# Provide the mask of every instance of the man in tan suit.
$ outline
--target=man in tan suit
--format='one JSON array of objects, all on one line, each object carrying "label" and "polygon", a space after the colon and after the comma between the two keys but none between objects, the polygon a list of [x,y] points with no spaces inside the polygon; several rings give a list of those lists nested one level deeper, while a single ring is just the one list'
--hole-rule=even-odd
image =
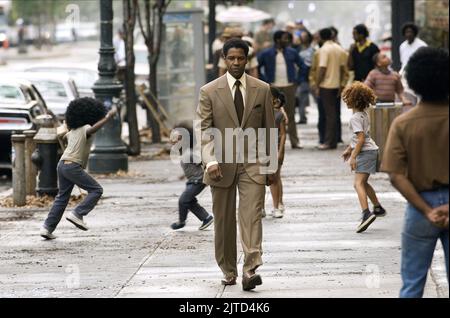
[{"label": "man in tan suit", "polygon": [[[243,268],[242,283],[244,290],[251,290],[262,283],[262,278],[254,272],[262,263],[262,213],[265,195],[265,186],[273,182],[277,166],[276,148],[267,168],[267,163],[261,162],[263,156],[258,155],[255,161],[248,150],[257,149],[258,154],[262,151],[265,156],[271,154],[270,149],[277,144],[270,137],[270,129],[275,127],[272,99],[269,85],[246,74],[245,69],[248,59],[248,45],[240,39],[231,39],[224,44],[223,54],[227,67],[227,73],[214,81],[201,88],[199,105],[197,111],[202,133],[202,161],[205,167],[205,183],[211,186],[213,201],[213,211],[215,219],[215,252],[216,260],[224,275],[223,285],[234,285],[238,276],[237,265],[236,230],[236,192],[239,191],[239,225],[242,247],[245,255]],[[227,133],[241,128],[248,136],[246,146],[242,147],[237,146],[238,143],[227,144]],[[214,141],[206,136],[210,130],[215,130]],[[245,150],[242,160],[238,160],[241,147]],[[262,130],[266,132],[265,140],[257,131]]]}]

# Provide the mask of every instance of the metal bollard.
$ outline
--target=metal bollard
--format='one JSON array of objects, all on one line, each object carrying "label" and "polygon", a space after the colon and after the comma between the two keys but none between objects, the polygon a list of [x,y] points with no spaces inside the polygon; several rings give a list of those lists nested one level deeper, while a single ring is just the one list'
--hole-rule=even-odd
[{"label": "metal bollard", "polygon": [[12,157],[12,167],[13,171],[12,175],[13,189],[13,201],[14,205],[18,206],[22,206],[26,205],[26,191],[25,168],[25,135],[11,135],[12,146],[14,153]]},{"label": "metal bollard", "polygon": [[23,132],[26,137],[25,142],[25,164],[26,186],[26,195],[35,195],[36,191],[36,181],[37,171],[36,166],[32,163],[31,158],[34,151],[36,147],[35,143],[33,139],[36,134],[36,130],[28,130]]},{"label": "metal bollard", "polygon": [[36,144],[36,150],[33,152],[31,160],[36,166],[39,171],[38,174],[36,192],[38,196],[48,195],[51,196],[55,196],[58,192],[57,179],[58,143],[56,130],[53,126],[52,118],[48,115],[42,115],[37,118],[40,128],[33,139]]}]

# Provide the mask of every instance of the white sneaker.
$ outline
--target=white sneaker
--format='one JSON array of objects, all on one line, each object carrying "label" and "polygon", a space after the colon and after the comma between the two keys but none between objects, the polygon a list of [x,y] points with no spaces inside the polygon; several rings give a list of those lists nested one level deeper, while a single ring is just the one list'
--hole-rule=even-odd
[{"label": "white sneaker", "polygon": [[56,236],[54,235],[45,228],[43,226],[40,231],[40,236],[48,240],[51,240],[56,238]]},{"label": "white sneaker", "polygon": [[282,218],[283,216],[283,211],[279,209],[274,209],[273,212],[273,217],[276,218]]},{"label": "white sneaker", "polygon": [[281,210],[284,214],[285,210],[285,206],[283,204],[279,204],[279,210]]},{"label": "white sneaker", "polygon": [[80,218],[72,212],[65,218],[73,224],[78,228],[82,230],[87,231],[88,229],[87,224]]}]

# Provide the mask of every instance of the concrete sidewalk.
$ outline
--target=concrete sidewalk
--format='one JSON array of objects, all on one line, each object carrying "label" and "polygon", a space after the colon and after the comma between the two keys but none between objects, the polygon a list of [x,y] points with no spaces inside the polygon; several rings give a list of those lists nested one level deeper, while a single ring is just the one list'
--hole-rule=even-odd
[{"label": "concrete sidewalk", "polygon": [[[225,297],[245,298],[302,297],[398,297],[400,286],[400,239],[405,201],[390,185],[385,174],[378,174],[370,179],[388,213],[386,217],[377,219],[363,235],[355,233],[360,218],[360,209],[352,184],[353,177],[348,168],[340,159],[342,148],[335,151],[321,152],[314,149],[317,140],[315,124],[298,126],[305,150],[288,150],[283,171],[285,190],[286,215],[283,219],[264,218],[263,264],[259,270],[264,284],[251,292],[243,292],[239,279],[236,286],[225,287],[220,284],[221,273],[214,260],[213,229],[198,231],[199,221],[190,213],[186,228],[173,232],[168,226],[177,219],[177,201],[185,182],[180,180],[181,168],[169,160],[131,161],[129,176],[98,178],[105,190],[101,203],[86,219],[91,229],[86,232],[79,231],[63,218],[56,232],[57,240],[45,241],[38,236],[39,228],[49,209],[22,210],[0,208],[0,297]],[[439,248],[426,288],[426,297],[449,297],[442,252]],[[200,196],[200,202],[211,212],[211,192],[207,188]],[[267,196],[266,210],[271,210],[271,199]],[[239,242],[239,248],[240,272],[243,258]],[[310,108],[310,117],[314,117],[316,111]]]}]

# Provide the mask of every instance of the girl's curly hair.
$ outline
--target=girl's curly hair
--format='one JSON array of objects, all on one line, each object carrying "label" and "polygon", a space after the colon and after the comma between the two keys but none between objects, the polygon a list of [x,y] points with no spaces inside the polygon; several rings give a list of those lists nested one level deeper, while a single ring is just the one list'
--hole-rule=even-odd
[{"label": "girl's curly hair", "polygon": [[362,111],[369,107],[370,105],[374,105],[376,102],[376,97],[374,91],[366,85],[361,82],[356,81],[349,87],[348,87],[343,91],[342,96],[344,102],[348,104],[352,108]]},{"label": "girl's curly hair", "polygon": [[66,111],[65,117],[67,126],[70,130],[76,129],[85,125],[93,125],[106,116],[107,111],[103,104],[99,101],[92,98],[85,97],[73,100],[69,105]]}]

